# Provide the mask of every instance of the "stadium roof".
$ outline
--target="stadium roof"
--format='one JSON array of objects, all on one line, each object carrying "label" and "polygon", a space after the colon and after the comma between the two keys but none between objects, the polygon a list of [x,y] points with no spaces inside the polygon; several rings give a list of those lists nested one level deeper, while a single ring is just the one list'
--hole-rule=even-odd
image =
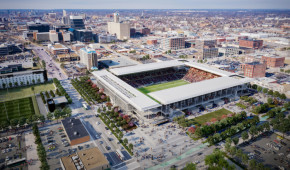
[{"label": "stadium roof", "polygon": [[148,94],[163,104],[169,104],[180,101],[195,97],[213,92],[224,89],[243,84],[251,81],[252,79],[248,78],[238,79],[230,77],[221,77],[212,79],[208,80],[205,80],[197,83],[193,83],[185,85],[167,89],[150,93]]},{"label": "stadium roof", "polygon": [[109,71],[118,76],[123,75],[137,73],[149,71],[155,70],[172,67],[179,66],[181,66],[185,64],[176,60],[170,60],[172,61],[167,61],[154,63],[146,64],[141,64],[133,66],[119,68],[109,69],[111,70]]},{"label": "stadium roof", "polygon": [[193,67],[199,69],[212,73],[222,76],[227,76],[234,75],[233,73],[221,70],[217,68],[208,66],[204,64],[200,64],[195,62],[188,62],[184,64],[190,67]]},{"label": "stadium roof", "polygon": [[144,111],[161,106],[160,104],[159,104],[131,86],[122,80],[105,70],[101,70],[103,71],[95,71],[94,70],[93,75],[97,77],[99,81],[101,81],[104,85],[108,87],[121,97],[124,100],[129,103],[137,109],[143,111]]}]

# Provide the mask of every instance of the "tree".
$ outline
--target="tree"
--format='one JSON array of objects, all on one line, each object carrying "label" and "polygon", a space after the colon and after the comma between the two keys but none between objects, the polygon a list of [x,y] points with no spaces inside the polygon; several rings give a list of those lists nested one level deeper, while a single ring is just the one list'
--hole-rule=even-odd
[{"label": "tree", "polygon": [[45,121],[45,116],[43,115],[39,115],[39,119],[43,124]]},{"label": "tree", "polygon": [[273,90],[268,90],[268,95],[273,95]]},{"label": "tree", "polygon": [[10,124],[14,129],[18,124],[19,120],[15,118],[10,120]]},{"label": "tree", "polygon": [[205,164],[209,166],[210,169],[219,169],[228,168],[229,166],[228,162],[224,159],[224,157],[223,153],[219,150],[216,149],[212,154],[206,156],[205,159]]},{"label": "tree", "polygon": [[6,84],[4,83],[2,85],[4,89],[6,86]]},{"label": "tree", "polygon": [[35,80],[33,79],[32,78],[32,83],[35,84]]},{"label": "tree", "polygon": [[255,159],[253,159],[249,161],[249,165],[250,169],[255,169],[257,164],[257,163]]},{"label": "tree", "polygon": [[37,81],[39,83],[42,81],[38,78]]},{"label": "tree", "polygon": [[185,168],[182,169],[184,170],[196,170],[196,164],[192,163],[187,163],[185,167]]},{"label": "tree", "polygon": [[233,138],[233,142],[236,146],[238,144],[239,140],[239,138],[237,137],[235,137]]},{"label": "tree", "polygon": [[27,79],[26,85],[29,85],[30,84],[28,80]]},{"label": "tree", "polygon": [[130,143],[128,147],[129,147],[130,150],[133,150],[133,146],[134,147],[132,143]]},{"label": "tree", "polygon": [[283,100],[286,100],[287,98],[285,94],[281,94],[279,98]]},{"label": "tree", "polygon": [[244,131],[244,133],[243,131],[241,135],[242,137],[242,138],[244,141],[248,139],[249,137],[248,132]]},{"label": "tree", "polygon": [[265,87],[263,90],[263,94],[264,92],[266,94],[268,91],[267,87],[266,89]]},{"label": "tree", "polygon": [[47,115],[47,120],[51,121],[53,119],[53,115],[50,111]]},{"label": "tree", "polygon": [[12,85],[12,82],[9,82],[9,86],[11,89]]},{"label": "tree", "polygon": [[280,95],[281,94],[277,91],[275,91],[273,95],[275,97],[279,97]]},{"label": "tree", "polygon": [[242,161],[245,165],[247,163],[249,159],[248,155],[244,154],[242,156]]},{"label": "tree", "polygon": [[23,80],[22,82],[21,80],[20,85],[23,86],[24,84]]},{"label": "tree", "polygon": [[54,114],[55,120],[56,118],[58,123],[58,119],[61,117],[61,113],[62,114],[60,109],[59,108],[54,111]]},{"label": "tree", "polygon": [[257,133],[258,132],[256,126],[251,126],[249,130],[249,134],[250,133],[253,138]]},{"label": "tree", "polygon": [[14,85],[15,86],[17,87],[18,86],[18,82],[15,82]]},{"label": "tree", "polygon": [[128,139],[126,137],[123,141],[123,142],[126,146],[128,142]]},{"label": "tree", "polygon": [[260,86],[258,86],[257,89],[257,91],[261,92],[263,88]]},{"label": "tree", "polygon": [[9,122],[7,121],[1,121],[0,124],[0,129],[7,129],[9,125]]},{"label": "tree", "polygon": [[268,104],[272,104],[273,103],[273,99],[272,98],[268,98],[267,101]]},{"label": "tree", "polygon": [[231,146],[233,147],[230,147],[229,152],[233,157],[235,155],[237,150],[235,146]]},{"label": "tree", "polygon": [[21,117],[20,119],[19,117],[19,125],[22,126],[26,123],[26,118],[25,117]]}]

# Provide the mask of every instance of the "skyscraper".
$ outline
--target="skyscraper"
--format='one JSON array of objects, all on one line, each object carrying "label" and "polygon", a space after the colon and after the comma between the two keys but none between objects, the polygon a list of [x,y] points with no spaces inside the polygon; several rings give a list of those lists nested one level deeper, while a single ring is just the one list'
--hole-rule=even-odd
[{"label": "skyscraper", "polygon": [[108,31],[110,34],[114,34],[116,35],[118,39],[122,40],[129,39],[130,37],[130,24],[128,23],[120,22],[119,18],[119,14],[118,13],[114,13],[114,22],[108,22]]}]

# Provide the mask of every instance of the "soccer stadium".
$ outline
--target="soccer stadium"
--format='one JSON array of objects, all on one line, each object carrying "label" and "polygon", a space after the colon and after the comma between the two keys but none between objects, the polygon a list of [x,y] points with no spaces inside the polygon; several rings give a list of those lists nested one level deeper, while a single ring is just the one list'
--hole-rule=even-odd
[{"label": "soccer stadium", "polygon": [[182,113],[181,111],[186,109],[191,112],[195,112],[204,109],[212,108],[217,105],[222,105],[232,100],[236,99],[240,96],[248,92],[248,84],[252,79],[243,77],[238,75],[201,64],[193,62],[185,62],[175,60],[171,61],[161,62],[117,68],[108,70],[96,71],[93,73],[96,78],[96,82],[100,87],[104,88],[105,92],[110,96],[113,103],[119,106],[125,111],[133,114],[141,120],[157,124]]}]

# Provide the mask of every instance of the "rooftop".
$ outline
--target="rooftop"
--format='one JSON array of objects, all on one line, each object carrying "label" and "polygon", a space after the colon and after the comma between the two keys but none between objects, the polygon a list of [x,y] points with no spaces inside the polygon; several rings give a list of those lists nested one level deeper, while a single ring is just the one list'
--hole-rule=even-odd
[{"label": "rooftop", "polygon": [[64,127],[70,141],[84,137],[89,135],[87,131],[81,122],[80,119],[71,118],[67,118],[61,121]]},{"label": "rooftop", "polygon": [[103,71],[94,71],[93,74],[95,76],[105,85],[107,86],[120,96],[126,101],[132,105],[139,110],[145,111],[160,106],[162,106],[147,96],[136,89],[117,77],[105,70],[101,70]]}]

